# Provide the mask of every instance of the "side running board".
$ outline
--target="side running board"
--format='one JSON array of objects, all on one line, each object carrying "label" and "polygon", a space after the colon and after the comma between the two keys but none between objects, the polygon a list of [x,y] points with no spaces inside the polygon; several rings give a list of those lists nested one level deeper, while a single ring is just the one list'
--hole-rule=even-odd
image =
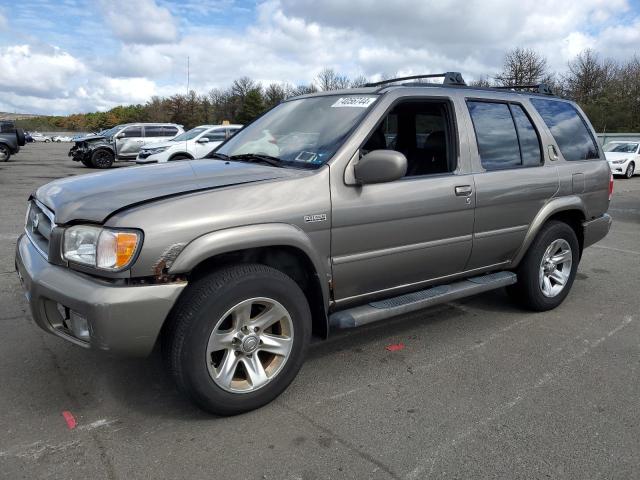
[{"label": "side running board", "polygon": [[336,312],[329,316],[330,326],[334,328],[352,328],[396,316],[419,310],[428,307],[514,284],[518,281],[515,273],[507,271],[502,271],[470,278],[450,284],[436,286],[423,290],[402,295]]}]

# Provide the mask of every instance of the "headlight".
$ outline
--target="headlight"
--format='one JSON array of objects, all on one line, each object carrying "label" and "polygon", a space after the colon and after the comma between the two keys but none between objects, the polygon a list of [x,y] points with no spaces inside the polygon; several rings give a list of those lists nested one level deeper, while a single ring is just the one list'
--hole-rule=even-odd
[{"label": "headlight", "polygon": [[615,160],[611,161],[611,163],[616,164],[621,164],[626,162],[628,160],[626,159],[618,159],[620,160]]},{"label": "headlight", "polygon": [[168,146],[164,146],[162,147],[150,147],[143,149],[147,152],[153,154],[155,154],[163,152],[169,148]]},{"label": "headlight", "polygon": [[93,226],[75,226],[67,229],[64,234],[63,255],[66,260],[91,267],[111,271],[122,270],[131,264],[141,244],[141,233],[136,231],[114,230]]}]

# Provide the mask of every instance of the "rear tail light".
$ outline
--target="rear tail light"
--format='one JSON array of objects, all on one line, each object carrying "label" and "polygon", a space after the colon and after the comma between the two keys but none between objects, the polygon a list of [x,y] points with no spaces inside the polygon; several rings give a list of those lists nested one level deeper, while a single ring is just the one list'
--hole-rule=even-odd
[{"label": "rear tail light", "polygon": [[614,184],[614,178],[612,173],[610,173],[609,188],[609,200],[611,200],[613,194]]}]

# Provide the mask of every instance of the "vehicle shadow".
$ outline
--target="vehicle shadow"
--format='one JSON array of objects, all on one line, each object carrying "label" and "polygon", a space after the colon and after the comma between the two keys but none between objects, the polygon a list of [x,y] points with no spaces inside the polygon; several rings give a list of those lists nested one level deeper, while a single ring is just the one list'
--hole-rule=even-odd
[{"label": "vehicle shadow", "polygon": [[[511,313],[516,314],[522,311],[512,303],[506,294],[502,289],[458,302],[445,304],[351,330],[332,331],[329,340],[313,342],[307,354],[307,361],[322,360],[343,351],[367,351],[374,347],[378,348],[380,343],[400,338],[415,338],[426,330],[438,329],[440,337],[448,334],[447,322],[451,324],[451,334],[457,333],[461,322],[471,321],[476,316],[487,317],[486,312],[494,314],[506,313],[505,321],[513,321]],[[156,347],[151,355],[145,359],[127,359],[113,358],[93,352],[97,356],[95,368],[100,368],[107,380],[107,386],[114,399],[129,410],[149,416],[187,420],[201,420],[217,418],[197,408],[179,392],[166,370],[159,347]],[[324,362],[315,362],[315,366],[307,364],[306,368],[322,368]],[[306,371],[312,378],[315,373]]]}]

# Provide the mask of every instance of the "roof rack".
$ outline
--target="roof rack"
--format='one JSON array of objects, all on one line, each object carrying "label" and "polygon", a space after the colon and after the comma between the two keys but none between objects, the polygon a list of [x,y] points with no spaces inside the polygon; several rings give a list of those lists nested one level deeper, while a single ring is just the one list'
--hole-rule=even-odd
[{"label": "roof rack", "polygon": [[467,86],[460,72],[444,72],[446,73],[434,74],[428,74],[394,78],[372,83],[368,83],[363,87],[374,87],[381,86],[406,80],[411,80],[427,78],[436,78],[443,77],[442,85],[452,85]]},{"label": "roof rack", "polygon": [[492,87],[494,88],[504,90],[531,90],[536,93],[547,95],[554,95],[553,91],[548,85],[544,83],[539,83],[541,84],[527,85],[501,86]]}]

